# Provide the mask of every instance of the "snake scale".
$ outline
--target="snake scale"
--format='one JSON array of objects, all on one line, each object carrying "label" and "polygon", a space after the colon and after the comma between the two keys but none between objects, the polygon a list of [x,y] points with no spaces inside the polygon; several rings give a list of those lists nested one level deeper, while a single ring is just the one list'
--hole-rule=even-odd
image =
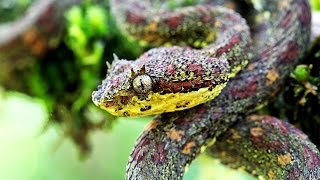
[{"label": "snake scale", "polygon": [[[108,71],[107,77],[92,95],[95,104],[115,115],[124,116],[159,114],[146,127],[138,139],[128,161],[126,179],[181,179],[185,171],[194,158],[206,149],[211,156],[218,158],[229,167],[243,169],[261,179],[318,179],[320,175],[320,155],[317,149],[300,130],[289,124],[273,117],[251,114],[254,110],[263,105],[277,93],[283,82],[294,66],[304,56],[309,40],[311,15],[308,0],[267,0],[258,2],[217,0],[218,1],[201,1],[200,5],[171,9],[165,1],[112,0],[111,8],[121,28],[131,36],[153,45],[170,44],[175,46],[164,46],[150,50],[134,61],[120,60],[116,57]],[[247,18],[247,23],[239,14],[227,8],[235,9]]]}]

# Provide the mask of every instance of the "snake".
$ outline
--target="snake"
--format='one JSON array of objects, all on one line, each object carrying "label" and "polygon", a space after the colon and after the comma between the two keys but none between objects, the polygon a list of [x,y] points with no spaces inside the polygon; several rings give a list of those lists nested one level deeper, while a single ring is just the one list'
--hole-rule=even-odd
[{"label": "snake", "polygon": [[115,55],[113,63],[108,65],[107,76],[92,94],[94,104],[116,116],[137,116],[156,115],[139,136],[129,157],[126,173],[126,179],[181,179],[191,163],[197,156],[206,150],[207,154],[218,159],[228,167],[244,170],[260,179],[318,179],[320,175],[320,155],[317,148],[304,133],[289,123],[267,115],[254,114],[256,110],[263,106],[274,97],[283,85],[284,80],[303,57],[309,44],[311,14],[308,0],[285,0],[237,1],[221,0],[213,1],[199,0],[198,4],[172,8],[167,1],[157,0],[111,0],[111,9],[121,30],[130,37],[150,46],[158,46],[149,50],[133,61],[120,59]]}]

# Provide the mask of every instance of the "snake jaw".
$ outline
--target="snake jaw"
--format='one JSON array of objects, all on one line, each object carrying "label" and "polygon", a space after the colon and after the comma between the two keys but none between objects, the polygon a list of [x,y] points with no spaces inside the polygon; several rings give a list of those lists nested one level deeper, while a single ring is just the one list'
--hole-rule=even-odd
[{"label": "snake jaw", "polygon": [[204,88],[200,88],[199,90],[186,93],[181,92],[161,94],[156,92],[151,91],[145,94],[133,95],[129,94],[125,96],[117,96],[113,97],[113,101],[108,101],[102,98],[97,104],[101,108],[116,116],[143,116],[159,114],[165,112],[170,112],[188,109],[195,106],[214,98],[218,95],[225,86],[227,82],[215,86],[211,86]]}]

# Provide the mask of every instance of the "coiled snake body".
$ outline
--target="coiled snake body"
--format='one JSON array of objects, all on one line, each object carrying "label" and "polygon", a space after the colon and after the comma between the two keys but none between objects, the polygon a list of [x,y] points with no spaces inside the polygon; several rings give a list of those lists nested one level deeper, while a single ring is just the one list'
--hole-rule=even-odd
[{"label": "coiled snake body", "polygon": [[255,109],[266,102],[276,94],[284,79],[304,54],[309,41],[310,29],[310,8],[307,0],[274,0],[262,1],[257,4],[246,3],[256,7],[246,14],[251,15],[250,30],[239,14],[225,8],[213,6],[217,4],[237,8],[237,4],[229,1],[202,2],[207,4],[170,10],[163,1],[114,0],[111,7],[121,27],[130,34],[154,45],[168,43],[204,48],[194,49],[176,46],[155,48],[147,52],[135,61],[118,60],[114,61],[104,81],[93,94],[94,103],[115,115],[126,116],[160,114],[145,129],[138,139],[130,157],[127,169],[127,179],[181,179],[186,168],[197,155],[207,147],[210,154],[232,168],[241,168],[256,176],[267,179],[317,179],[320,175],[320,156],[317,149],[304,134],[291,125],[269,116],[248,115]]}]

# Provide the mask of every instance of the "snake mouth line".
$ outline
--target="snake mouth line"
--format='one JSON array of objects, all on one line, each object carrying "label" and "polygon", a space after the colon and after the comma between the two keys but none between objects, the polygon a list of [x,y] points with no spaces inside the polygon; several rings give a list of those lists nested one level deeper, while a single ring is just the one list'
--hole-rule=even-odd
[{"label": "snake mouth line", "polygon": [[160,114],[163,112],[172,112],[176,110],[181,110],[190,108],[202,103],[204,103],[212,99],[217,96],[228,81],[227,73],[223,71],[213,80],[199,78],[189,81],[173,82],[161,80],[157,80],[153,85],[152,90],[146,93],[138,93],[133,88],[117,91],[116,94],[104,80],[97,90],[92,93],[92,100],[96,106],[100,107],[117,116],[139,116],[156,114]]},{"label": "snake mouth line", "polygon": [[160,114],[164,112],[170,112],[187,109],[203,103],[208,101],[214,98],[219,95],[222,89],[226,86],[227,82],[212,87],[200,88],[199,90],[186,93],[181,92],[173,93],[162,94],[158,93],[149,93],[145,99],[141,99],[137,96],[128,97],[128,102],[124,103],[116,99],[114,101],[110,101],[103,99],[103,98],[99,100],[95,99],[95,104],[101,108],[116,116],[143,116]]}]

